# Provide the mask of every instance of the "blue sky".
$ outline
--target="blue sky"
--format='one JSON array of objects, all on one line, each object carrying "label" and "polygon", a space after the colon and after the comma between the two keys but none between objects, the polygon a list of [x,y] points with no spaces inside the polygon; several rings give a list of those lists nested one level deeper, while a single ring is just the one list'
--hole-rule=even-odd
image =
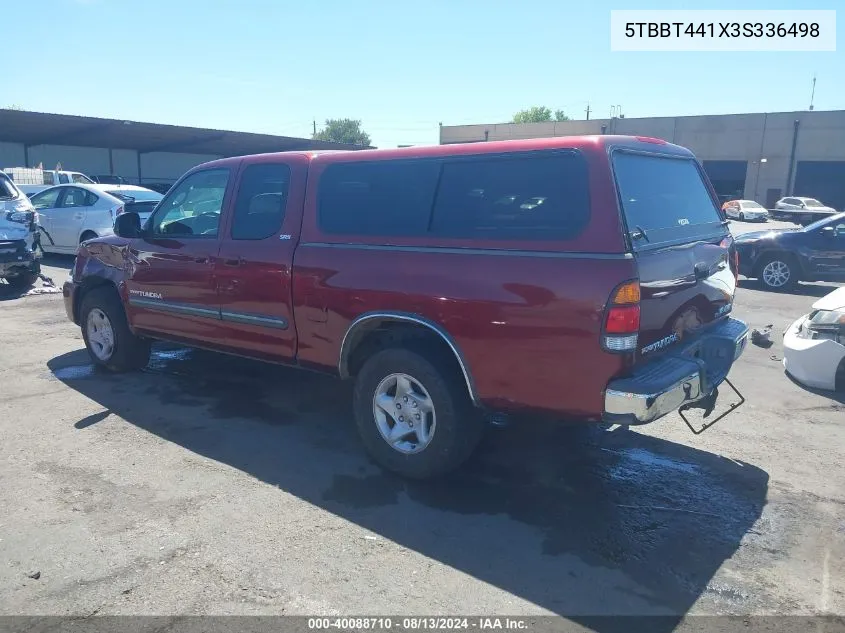
[{"label": "blue sky", "polygon": [[24,109],[309,137],[313,120],[340,117],[359,118],[377,146],[438,143],[437,125],[504,122],[518,110],[535,104],[564,109],[572,118],[584,118],[588,101],[594,117],[607,117],[612,105],[620,104],[626,117],[796,110],[808,108],[812,75],[818,74],[815,109],[845,109],[845,48],[840,24],[836,53],[637,53],[609,51],[610,9],[708,8],[777,9],[835,9],[842,1],[819,1],[803,8],[797,0],[699,3],[537,0],[428,0],[421,2],[374,0],[166,0],[41,0],[36,11],[28,3],[11,2],[3,8],[5,64],[0,106],[16,105]]}]

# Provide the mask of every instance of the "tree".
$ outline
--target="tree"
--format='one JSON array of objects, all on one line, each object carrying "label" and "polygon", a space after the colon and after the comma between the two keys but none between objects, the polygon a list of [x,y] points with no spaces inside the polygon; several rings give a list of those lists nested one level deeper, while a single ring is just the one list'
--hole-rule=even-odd
[{"label": "tree", "polygon": [[350,119],[329,119],[325,121],[325,127],[313,134],[313,139],[318,140],[358,145],[369,146],[371,143],[371,137],[361,129],[361,121]]},{"label": "tree", "polygon": [[553,120],[558,121],[567,121],[571,118],[566,115],[564,111],[559,109],[554,112],[554,120],[552,111],[548,108],[544,106],[535,106],[524,110],[520,111],[515,114],[513,118],[513,123],[528,123],[549,122]]},{"label": "tree", "polygon": [[547,122],[552,120],[552,113],[549,108],[542,106],[535,106],[524,110],[520,111],[515,114],[513,118],[513,123],[530,123]]}]

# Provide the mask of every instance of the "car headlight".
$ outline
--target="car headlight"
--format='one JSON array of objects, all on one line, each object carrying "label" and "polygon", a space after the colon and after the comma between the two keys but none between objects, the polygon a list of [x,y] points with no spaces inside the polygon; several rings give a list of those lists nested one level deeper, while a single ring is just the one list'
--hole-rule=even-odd
[{"label": "car headlight", "polygon": [[817,310],[810,315],[808,325],[809,329],[822,330],[837,330],[845,327],[845,310]]},{"label": "car headlight", "polygon": [[845,310],[818,310],[813,312],[807,317],[799,331],[798,336],[802,338],[817,339],[828,339],[836,342],[845,344]]}]

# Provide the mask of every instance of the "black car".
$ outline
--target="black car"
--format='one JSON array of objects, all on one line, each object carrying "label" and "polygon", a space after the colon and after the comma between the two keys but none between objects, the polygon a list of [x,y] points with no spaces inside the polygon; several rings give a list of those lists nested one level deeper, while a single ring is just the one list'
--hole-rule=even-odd
[{"label": "black car", "polygon": [[91,178],[95,183],[104,184],[113,184],[117,185],[128,184],[130,183],[124,178],[120,176],[112,175],[92,175]]},{"label": "black car", "polygon": [[799,281],[845,281],[845,213],[840,213],[831,217],[820,220],[802,228],[761,231],[743,234],[735,238],[740,264],[740,273],[747,277],[759,278],[764,287],[771,290],[785,290]]}]

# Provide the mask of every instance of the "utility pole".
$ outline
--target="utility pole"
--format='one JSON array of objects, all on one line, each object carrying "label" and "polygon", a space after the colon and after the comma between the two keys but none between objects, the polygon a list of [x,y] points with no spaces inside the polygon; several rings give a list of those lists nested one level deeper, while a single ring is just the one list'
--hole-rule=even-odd
[{"label": "utility pole", "polygon": [[814,74],[812,81],[812,87],[810,105],[808,110],[813,111],[814,107],[813,103],[814,101],[814,95],[816,83],[816,75]]},{"label": "utility pole", "polygon": [[316,119],[314,119],[313,122],[313,135],[316,136],[317,132],[316,123]]},{"label": "utility pole", "polygon": [[586,120],[589,120],[590,118],[590,106],[589,102],[588,102],[586,110]]}]

